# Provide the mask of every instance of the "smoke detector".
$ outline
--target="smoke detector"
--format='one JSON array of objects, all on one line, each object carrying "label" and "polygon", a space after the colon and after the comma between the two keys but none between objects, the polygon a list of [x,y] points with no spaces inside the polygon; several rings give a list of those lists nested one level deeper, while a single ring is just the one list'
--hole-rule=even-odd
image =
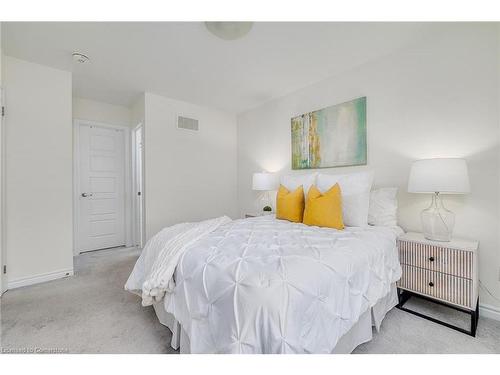
[{"label": "smoke detector", "polygon": [[72,56],[73,60],[73,62],[80,64],[84,64],[90,62],[90,61],[89,57],[81,53],[77,52],[73,52]]},{"label": "smoke detector", "polygon": [[206,28],[214,35],[224,40],[234,40],[239,39],[248,34],[253,26],[253,22],[205,22]]}]

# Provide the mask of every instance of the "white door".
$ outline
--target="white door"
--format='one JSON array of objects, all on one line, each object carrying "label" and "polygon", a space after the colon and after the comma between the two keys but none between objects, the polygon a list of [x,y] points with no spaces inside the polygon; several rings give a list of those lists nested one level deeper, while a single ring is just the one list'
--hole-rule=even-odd
[{"label": "white door", "polygon": [[125,245],[125,143],[123,130],[81,123],[79,127],[78,150],[79,156],[77,202],[78,200],[77,250],[81,252],[120,246]]}]

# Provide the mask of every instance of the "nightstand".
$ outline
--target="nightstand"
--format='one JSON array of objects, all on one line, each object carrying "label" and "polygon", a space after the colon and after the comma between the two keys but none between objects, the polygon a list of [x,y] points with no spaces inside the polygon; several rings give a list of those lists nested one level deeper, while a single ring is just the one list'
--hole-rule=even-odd
[{"label": "nightstand", "polygon": [[[402,278],[397,282],[399,302],[398,308],[418,316],[470,335],[475,337],[479,315],[478,306],[479,302],[478,291],[478,242],[458,239],[453,239],[449,242],[439,242],[426,239],[423,234],[409,232],[399,237],[397,241],[400,262],[402,269]],[[405,303],[413,296],[425,299],[471,315],[471,327],[469,331],[436,319],[404,307]]]}]

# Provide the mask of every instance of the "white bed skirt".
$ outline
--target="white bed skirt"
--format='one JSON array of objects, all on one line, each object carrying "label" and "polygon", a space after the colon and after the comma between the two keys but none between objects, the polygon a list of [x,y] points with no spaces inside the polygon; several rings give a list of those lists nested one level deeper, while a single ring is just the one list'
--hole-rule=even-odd
[{"label": "white bed skirt", "polygon": [[[361,344],[369,341],[373,338],[372,327],[379,331],[382,322],[387,312],[396,306],[398,301],[396,284],[393,284],[389,293],[378,301],[373,307],[361,315],[357,323],[343,336],[339,340],[332,353],[335,354],[348,354]],[[179,323],[172,314],[166,312],[163,302],[153,304],[154,309],[161,323],[169,328],[172,333],[171,347],[175,349],[180,349],[181,354],[190,354],[189,338]]]}]

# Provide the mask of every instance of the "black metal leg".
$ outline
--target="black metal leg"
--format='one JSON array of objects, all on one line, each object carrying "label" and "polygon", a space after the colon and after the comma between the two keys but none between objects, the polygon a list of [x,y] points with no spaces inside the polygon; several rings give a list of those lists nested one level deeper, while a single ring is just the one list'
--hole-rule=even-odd
[{"label": "black metal leg", "polygon": [[470,335],[474,337],[476,336],[476,332],[479,318],[479,299],[478,299],[475,310],[471,315],[471,331]]},{"label": "black metal leg", "polygon": [[[479,318],[479,299],[478,299],[475,310],[472,311],[458,307],[439,301],[433,299],[425,296],[414,293],[406,290],[398,289],[398,299],[399,303],[396,307],[401,310],[412,314],[433,322],[447,327],[469,335],[475,337]],[[457,326],[452,325],[421,313],[408,309],[403,305],[413,296],[460,311],[469,314],[471,317],[471,325],[469,331]]]},{"label": "black metal leg", "polygon": [[476,328],[476,313],[475,311],[471,313],[471,336],[474,336],[475,338]]},{"label": "black metal leg", "polygon": [[411,293],[408,292],[404,290],[398,288],[398,300],[399,302],[398,307],[402,307],[408,300],[411,296]]}]

